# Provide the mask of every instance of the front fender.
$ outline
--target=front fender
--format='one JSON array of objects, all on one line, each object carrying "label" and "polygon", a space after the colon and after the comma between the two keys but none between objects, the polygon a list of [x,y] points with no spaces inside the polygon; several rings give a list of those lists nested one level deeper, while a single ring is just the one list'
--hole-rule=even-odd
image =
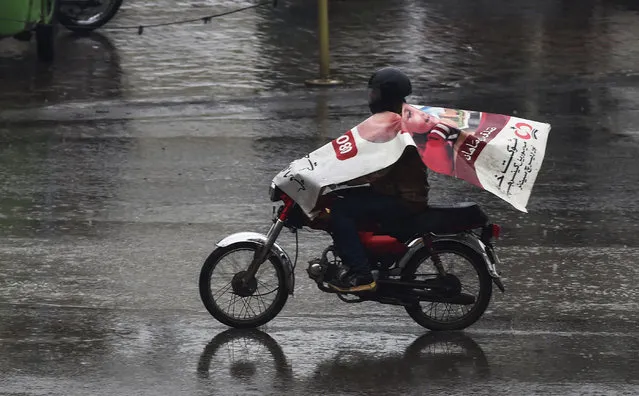
[{"label": "front fender", "polygon": [[[294,291],[295,279],[293,266],[289,256],[276,242],[271,249],[271,256],[276,257],[282,266],[285,273],[286,285],[288,292],[292,295]],[[266,242],[267,238],[266,235],[253,232],[240,232],[228,236],[216,243],[216,246],[221,247],[227,247],[233,244],[240,243],[252,243],[262,247]]]}]

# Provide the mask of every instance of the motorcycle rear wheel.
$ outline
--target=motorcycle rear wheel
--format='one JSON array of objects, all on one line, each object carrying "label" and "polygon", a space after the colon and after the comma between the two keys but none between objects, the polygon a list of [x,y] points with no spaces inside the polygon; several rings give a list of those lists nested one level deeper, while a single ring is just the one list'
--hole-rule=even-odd
[{"label": "motorcycle rear wheel", "polygon": [[279,260],[274,256],[269,257],[260,267],[255,277],[255,282],[251,282],[244,288],[237,287],[233,280],[242,272],[248,268],[255,252],[260,245],[248,242],[241,242],[214,250],[205,261],[200,272],[199,283],[200,296],[206,308],[211,315],[222,323],[235,328],[255,328],[265,324],[278,315],[288,299],[288,293],[284,268]]},{"label": "motorcycle rear wheel", "polygon": [[[435,242],[432,248],[440,257],[447,274],[455,276],[461,283],[461,292],[475,296],[475,301],[471,306],[447,303],[422,301],[418,304],[405,307],[408,314],[420,325],[430,330],[443,331],[462,330],[472,325],[483,315],[489,304],[492,294],[492,279],[481,256],[476,252],[463,244],[451,242]],[[402,276],[403,280],[411,281],[436,277],[437,272],[428,249],[424,248],[418,251],[407,265]],[[474,288],[466,284],[464,279],[477,283]],[[460,278],[463,272],[469,274],[465,279]],[[443,313],[442,317],[437,317],[438,313]]]}]

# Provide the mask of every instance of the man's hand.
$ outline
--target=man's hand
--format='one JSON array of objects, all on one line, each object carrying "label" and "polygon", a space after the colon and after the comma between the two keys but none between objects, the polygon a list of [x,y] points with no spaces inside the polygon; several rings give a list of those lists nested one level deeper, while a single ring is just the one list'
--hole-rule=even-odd
[{"label": "man's hand", "polygon": [[459,135],[459,131],[456,129],[444,124],[440,123],[434,126],[431,130],[429,134],[429,138],[433,138],[437,139],[440,138],[443,140],[455,140]]}]

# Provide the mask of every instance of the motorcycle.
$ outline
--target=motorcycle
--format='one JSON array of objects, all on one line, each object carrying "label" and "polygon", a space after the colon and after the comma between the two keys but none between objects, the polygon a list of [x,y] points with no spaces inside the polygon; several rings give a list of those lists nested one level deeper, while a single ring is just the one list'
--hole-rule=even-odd
[{"label": "motorcycle", "polygon": [[[294,263],[276,241],[284,227],[296,232],[303,227],[330,232],[330,210],[332,202],[352,188],[366,188],[381,170],[387,169],[406,155],[418,155],[422,162],[414,166],[425,166],[432,171],[464,180],[497,196],[524,213],[534,183],[543,161],[550,124],[506,115],[404,103],[400,115],[387,112],[371,116],[339,137],[294,161],[273,179],[269,194],[272,202],[281,202],[268,234],[241,232],[222,239],[203,264],[199,279],[200,296],[207,310],[220,322],[236,328],[257,327],[270,321],[280,312],[294,288],[298,247]],[[332,245],[325,248],[320,258],[308,262],[307,273],[321,291],[334,294],[346,303],[374,302],[402,306],[411,318],[422,326],[431,330],[460,330],[472,325],[483,315],[491,300],[494,284],[504,293],[504,287],[497,269],[501,264],[493,245],[502,231],[475,202],[448,206],[430,206],[425,212],[382,226],[374,223],[358,225],[359,237],[366,251],[377,286],[373,291],[342,293],[328,286],[344,269],[339,253]],[[447,136],[432,129],[440,122],[459,132]]]},{"label": "motorcycle", "polygon": [[58,19],[61,24],[70,30],[80,33],[88,33],[102,26],[108,22],[116,15],[122,4],[123,0],[60,0],[58,15]]},{"label": "motorcycle", "polygon": [[[217,391],[231,386],[236,394],[244,394],[242,387],[253,387],[257,383],[264,394],[286,394],[288,389],[296,389],[298,394],[318,394],[319,389],[325,394],[365,394],[370,390],[375,394],[394,394],[398,387],[414,389],[433,385],[433,381],[457,380],[462,377],[468,381],[484,381],[490,378],[491,370],[488,358],[479,344],[464,332],[427,332],[417,337],[402,350],[386,350],[383,345],[370,351],[363,351],[359,348],[323,348],[323,340],[310,335],[304,346],[305,352],[318,352],[305,356],[287,340],[287,345],[298,352],[288,356],[276,340],[268,333],[255,329],[228,329],[214,336],[207,344],[201,354],[197,364],[197,374],[203,385],[214,386]],[[303,363],[308,366],[307,356],[315,367],[306,375],[296,375],[292,368]],[[361,383],[362,373],[366,373],[366,384]]]},{"label": "motorcycle", "polygon": [[[487,309],[492,295],[493,283],[504,293],[504,288],[496,267],[501,264],[492,243],[500,236],[500,226],[490,222],[485,212],[476,203],[463,203],[451,206],[432,206],[426,211],[401,223],[402,234],[412,236],[399,238],[384,231],[376,224],[363,224],[359,231],[360,238],[367,251],[377,285],[374,291],[341,294],[326,284],[339,273],[342,262],[334,246],[327,246],[320,258],[309,261],[307,272],[320,291],[333,294],[346,303],[358,303],[368,301],[401,306],[415,322],[430,330],[461,330],[475,323]],[[251,328],[263,325],[277,316],[294,290],[296,262],[275,242],[284,228],[296,232],[304,227],[329,232],[330,205],[343,191],[331,191],[322,198],[321,215],[311,220],[294,200],[273,182],[270,189],[270,201],[280,203],[268,233],[242,232],[230,235],[219,241],[202,266],[199,278],[200,297],[209,313],[221,323],[237,328]]]}]

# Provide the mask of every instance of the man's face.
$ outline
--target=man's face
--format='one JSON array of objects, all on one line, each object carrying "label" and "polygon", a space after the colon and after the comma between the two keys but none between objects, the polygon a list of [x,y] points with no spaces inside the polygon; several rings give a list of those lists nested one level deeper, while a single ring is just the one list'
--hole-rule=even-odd
[{"label": "man's face", "polygon": [[406,132],[415,133],[428,133],[436,124],[440,122],[438,118],[421,111],[409,105],[404,105],[402,113],[402,130]]}]

